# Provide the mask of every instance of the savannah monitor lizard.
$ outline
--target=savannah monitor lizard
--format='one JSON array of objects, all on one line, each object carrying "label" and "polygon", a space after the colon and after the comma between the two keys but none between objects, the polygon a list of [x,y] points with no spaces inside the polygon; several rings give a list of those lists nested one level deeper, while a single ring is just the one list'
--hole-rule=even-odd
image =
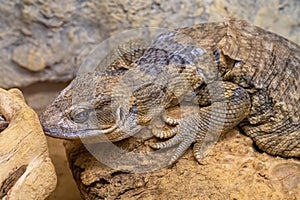
[{"label": "savannah monitor lizard", "polygon": [[[162,33],[149,44],[133,46],[132,54],[120,50],[120,60],[116,59],[115,65],[102,72],[97,71],[79,75],[73,81],[44,112],[40,118],[46,134],[56,137],[71,139],[82,137],[91,137],[98,134],[106,134],[111,141],[118,141],[135,134],[156,117],[162,115],[166,109],[175,105],[179,105],[189,99],[196,105],[196,112],[186,113],[179,119],[164,116],[166,123],[172,125],[173,129],[166,131],[153,131],[154,136],[168,140],[152,144],[152,147],[159,149],[178,145],[174,154],[170,159],[170,163],[174,162],[194,143],[193,152],[198,161],[205,155],[206,147],[218,139],[219,135],[237,126],[256,143],[260,149],[270,154],[285,157],[300,157],[300,110],[298,106],[300,102],[300,47],[284,38],[255,26],[250,25],[244,21],[232,19],[221,23],[205,23]],[[71,94],[80,94],[76,102]],[[87,92],[85,88],[92,86],[95,88]]]}]

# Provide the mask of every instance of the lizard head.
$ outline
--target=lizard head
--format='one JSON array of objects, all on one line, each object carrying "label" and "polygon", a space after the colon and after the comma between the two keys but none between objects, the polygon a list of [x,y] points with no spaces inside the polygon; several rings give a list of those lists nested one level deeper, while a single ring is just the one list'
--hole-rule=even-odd
[{"label": "lizard head", "polygon": [[111,90],[118,81],[120,76],[123,72],[120,70],[118,71],[110,71],[103,73],[97,74],[94,72],[81,74],[74,79],[46,109],[40,116],[40,120],[44,130],[47,135],[54,137],[69,139],[74,139],[82,137],[86,137],[95,135],[113,133],[117,131],[117,128],[115,124],[115,116],[112,111],[111,102]]},{"label": "lizard head", "polygon": [[[118,115],[123,115],[122,109],[112,108],[112,90],[119,81],[120,77],[131,67],[135,67],[131,63],[142,55],[147,46],[147,42],[141,39],[134,39],[120,45],[111,51],[101,62],[97,64],[97,68],[91,72],[79,74],[60,94],[51,105],[47,107],[40,117],[41,123],[46,134],[55,137],[68,139],[85,138],[101,135],[105,134],[111,141],[116,141],[122,139],[127,134],[123,134],[117,126],[125,126],[124,124],[116,123],[122,118]],[[128,124],[126,127],[130,127]]]}]

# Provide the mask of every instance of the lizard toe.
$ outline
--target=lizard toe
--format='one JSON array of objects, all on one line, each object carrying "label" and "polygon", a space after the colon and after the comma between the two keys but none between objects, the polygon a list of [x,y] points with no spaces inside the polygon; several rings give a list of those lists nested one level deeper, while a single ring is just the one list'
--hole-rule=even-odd
[{"label": "lizard toe", "polygon": [[174,126],[178,125],[180,120],[178,119],[176,119],[166,115],[162,115],[162,118],[163,120],[167,125]]},{"label": "lizard toe", "polygon": [[155,137],[162,139],[167,139],[172,137],[178,133],[178,127],[175,127],[167,131],[162,131],[157,129],[153,129],[152,132]]},{"label": "lizard toe", "polygon": [[151,147],[157,149],[161,149],[168,148],[180,143],[183,139],[183,136],[179,134],[175,135],[173,138],[166,140],[168,141],[154,143],[150,144]]},{"label": "lizard toe", "polygon": [[175,152],[171,158],[170,159],[168,163],[170,165],[172,164],[182,156],[191,145],[194,141],[194,139],[189,137],[187,138],[185,138],[179,145],[175,151]]}]

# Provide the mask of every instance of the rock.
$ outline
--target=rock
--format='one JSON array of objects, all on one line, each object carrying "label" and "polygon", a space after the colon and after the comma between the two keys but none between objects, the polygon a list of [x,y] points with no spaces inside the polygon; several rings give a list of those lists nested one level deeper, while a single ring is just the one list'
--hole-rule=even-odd
[{"label": "rock", "polygon": [[[138,152],[144,153],[150,150],[147,147],[148,139],[133,138],[114,144],[127,152],[123,156],[115,157],[112,148],[107,149],[101,153],[101,159],[97,159],[104,144],[83,144],[79,141],[69,142],[65,144],[69,161],[69,165],[82,195],[86,200],[93,199],[297,199],[300,195],[300,161],[296,159],[288,159],[276,157],[260,152],[256,151],[250,138],[243,135],[234,129],[218,142],[200,164],[193,157],[191,149],[173,165],[155,170],[151,170],[140,172],[132,169],[130,165],[134,163],[134,159],[130,160],[127,165],[122,165],[120,161],[130,152]],[[140,167],[145,169],[145,164],[144,160],[140,160]],[[111,157],[110,163],[106,161]],[[120,165],[114,165],[119,162]]]},{"label": "rock", "polygon": [[28,45],[21,45],[23,46],[18,46],[18,47],[14,49],[13,54],[12,60],[16,63],[22,67],[31,71],[34,72],[42,71],[46,66],[47,65],[46,60],[51,56],[47,55],[49,54],[49,51],[47,49],[41,48],[36,48],[32,46]]},{"label": "rock", "polygon": [[[20,1],[14,0],[8,1],[0,0],[1,5],[0,10],[0,68],[1,72],[0,77],[0,87],[6,88],[15,87],[22,87],[40,81],[68,81],[74,77],[79,67],[92,49],[107,38],[128,29],[144,27],[174,28],[191,25],[202,22],[215,21],[222,21],[226,17],[233,17],[243,19],[282,35],[295,42],[300,43],[300,27],[298,21],[299,17],[300,2],[296,0],[284,2],[280,0],[270,1],[241,1],[237,0],[211,1],[192,0],[188,1],[174,0],[168,1],[156,0],[143,2],[139,1],[125,0],[121,2],[116,0],[93,0],[89,1],[67,0],[63,2],[32,0]],[[108,52],[106,47],[104,51]]]},{"label": "rock", "polygon": [[15,88],[8,91],[0,89],[0,112],[5,118],[9,122],[9,126],[0,133],[0,199],[45,199],[55,188],[57,179],[54,168],[49,156],[46,139],[41,127],[37,114],[27,106],[21,92]]}]

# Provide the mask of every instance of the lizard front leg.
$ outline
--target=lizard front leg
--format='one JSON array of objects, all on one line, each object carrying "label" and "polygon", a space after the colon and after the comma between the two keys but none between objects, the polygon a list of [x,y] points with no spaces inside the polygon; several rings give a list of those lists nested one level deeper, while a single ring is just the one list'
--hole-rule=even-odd
[{"label": "lizard front leg", "polygon": [[[210,96],[210,105],[203,107],[199,107],[199,111],[197,113],[189,115],[178,120],[178,125],[169,131],[174,135],[174,131],[176,135],[167,141],[152,144],[151,147],[158,149],[167,148],[179,144],[174,154],[171,158],[169,162],[171,164],[177,160],[178,158],[182,156],[192,143],[196,142],[193,149],[194,155],[198,161],[206,155],[209,149],[217,140],[221,133],[223,133],[237,125],[241,120],[248,116],[250,109],[250,98],[246,90],[233,83],[217,81],[208,85],[201,90],[206,95],[201,95],[204,97]],[[161,133],[164,135],[169,135],[166,133]],[[202,97],[199,101],[203,101]]]}]

